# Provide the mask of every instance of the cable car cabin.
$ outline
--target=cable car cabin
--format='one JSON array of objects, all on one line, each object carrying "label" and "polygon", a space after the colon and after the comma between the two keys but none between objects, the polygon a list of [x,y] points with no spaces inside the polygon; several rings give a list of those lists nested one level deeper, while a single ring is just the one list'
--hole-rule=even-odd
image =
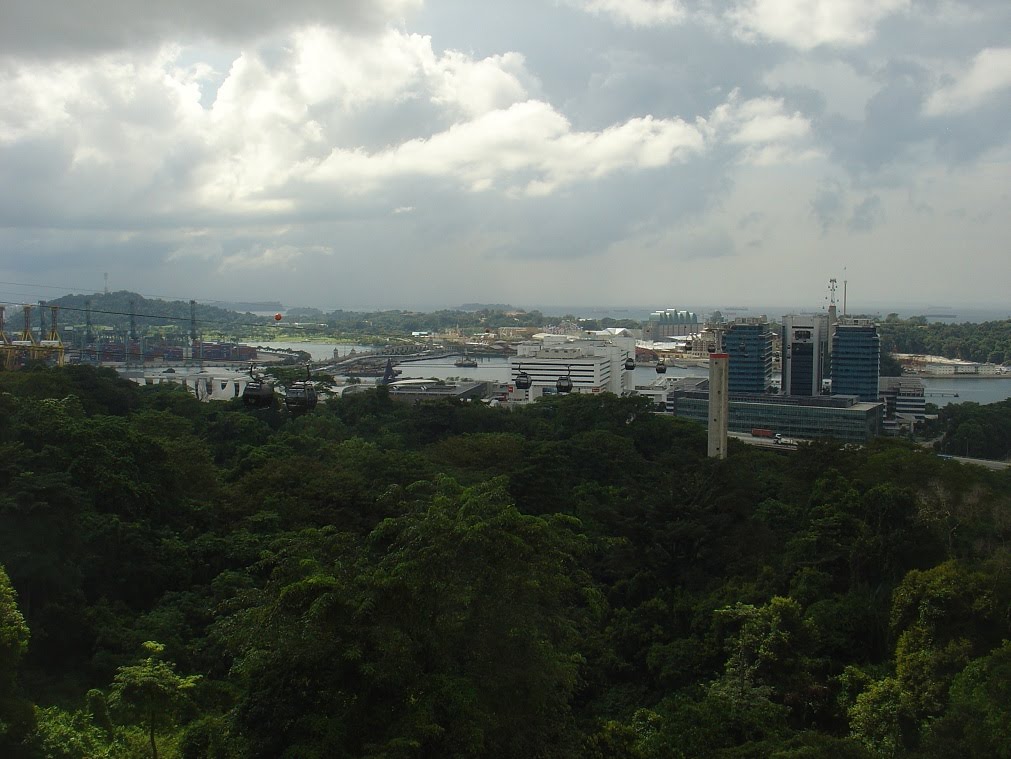
[{"label": "cable car cabin", "polygon": [[257,407],[266,407],[272,405],[274,400],[274,386],[273,382],[259,379],[250,379],[245,386],[242,395],[242,400],[246,406]]},{"label": "cable car cabin", "polygon": [[655,370],[657,374],[662,374],[666,373],[667,369],[666,364],[661,361],[656,364]]},{"label": "cable car cabin", "polygon": [[521,371],[516,375],[515,382],[515,387],[522,390],[526,390],[530,388],[532,384],[532,380],[529,374]]},{"label": "cable car cabin", "polygon": [[566,375],[567,376],[560,376],[556,382],[556,389],[558,393],[566,394],[572,391],[573,387],[573,383],[571,377]]},{"label": "cable car cabin", "polygon": [[625,360],[624,365],[624,369],[628,371],[632,371],[636,368],[636,364],[633,358],[630,357]]},{"label": "cable car cabin", "polygon": [[315,388],[311,382],[305,381],[298,381],[288,388],[285,397],[285,406],[289,412],[295,415],[302,414],[313,410],[317,404],[317,396]]}]

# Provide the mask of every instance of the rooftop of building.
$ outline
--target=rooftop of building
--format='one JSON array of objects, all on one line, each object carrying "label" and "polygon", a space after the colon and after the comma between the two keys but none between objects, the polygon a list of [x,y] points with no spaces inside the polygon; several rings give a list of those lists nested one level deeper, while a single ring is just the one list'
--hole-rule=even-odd
[{"label": "rooftop of building", "polygon": [[650,320],[655,321],[698,322],[698,314],[686,310],[672,309],[665,309],[652,312],[650,315]]},{"label": "rooftop of building", "polygon": [[[727,397],[731,403],[751,403],[771,405],[799,406],[825,408],[841,408],[859,410],[868,410],[876,406],[881,406],[879,402],[860,402],[857,396],[850,395],[794,396],[757,393],[742,393],[730,392]],[[688,397],[708,398],[708,380],[704,380],[695,387],[675,388],[670,392],[678,392]]]}]

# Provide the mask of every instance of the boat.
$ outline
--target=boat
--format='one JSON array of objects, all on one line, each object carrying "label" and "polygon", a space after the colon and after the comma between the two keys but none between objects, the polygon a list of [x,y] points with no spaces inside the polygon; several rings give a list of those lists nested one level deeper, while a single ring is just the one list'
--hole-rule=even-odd
[{"label": "boat", "polygon": [[461,368],[475,368],[478,366],[478,362],[474,359],[466,355],[465,355],[460,358],[454,362],[454,366]]}]

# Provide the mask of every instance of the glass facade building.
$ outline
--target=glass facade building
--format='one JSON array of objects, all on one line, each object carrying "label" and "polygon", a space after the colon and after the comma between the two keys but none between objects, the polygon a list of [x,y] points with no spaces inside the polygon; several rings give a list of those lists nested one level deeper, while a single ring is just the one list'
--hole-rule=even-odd
[{"label": "glass facade building", "polygon": [[728,326],[723,341],[725,351],[729,357],[729,393],[765,393],[770,389],[772,382],[773,350],[773,339],[767,322],[763,319],[737,320]]},{"label": "glass facade building", "polygon": [[878,400],[880,360],[880,339],[875,325],[868,321],[849,323],[841,323],[836,325],[832,340],[832,394],[853,395],[865,402],[874,402]]},{"label": "glass facade building", "polygon": [[[862,402],[851,396],[790,397],[731,393],[729,399],[729,416],[728,427],[731,432],[747,433],[756,428],[768,429],[787,438],[810,439],[831,438],[842,441],[863,443],[881,434],[883,404]],[[677,416],[706,424],[708,417],[708,390],[675,390],[667,395],[667,410]]]}]

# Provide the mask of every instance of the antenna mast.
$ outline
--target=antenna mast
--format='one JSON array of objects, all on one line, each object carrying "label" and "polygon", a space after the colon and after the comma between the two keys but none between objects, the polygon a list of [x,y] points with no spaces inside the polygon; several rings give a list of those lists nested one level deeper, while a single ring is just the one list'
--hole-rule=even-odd
[{"label": "antenna mast", "polygon": [[829,330],[831,334],[834,325],[837,321],[837,312],[836,301],[837,281],[835,278],[830,278],[828,288],[828,294],[829,306],[828,310]]}]

